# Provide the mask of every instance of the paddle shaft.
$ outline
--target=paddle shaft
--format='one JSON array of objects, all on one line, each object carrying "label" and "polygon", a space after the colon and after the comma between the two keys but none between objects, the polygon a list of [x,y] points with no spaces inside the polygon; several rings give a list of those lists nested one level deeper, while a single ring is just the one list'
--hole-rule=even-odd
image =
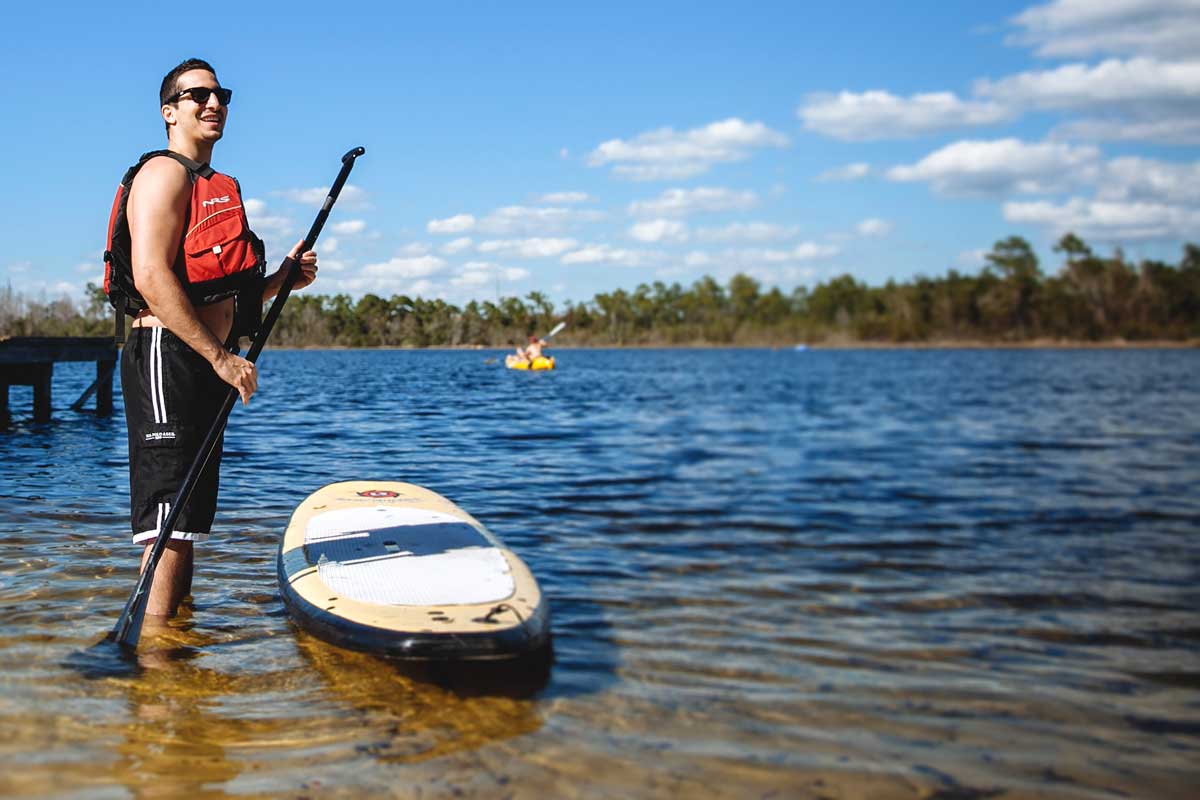
[{"label": "paddle shaft", "polygon": [[[236,388],[230,387],[223,403],[174,498],[169,512],[160,525],[146,564],[109,638],[126,648],[135,649],[139,639],[155,571],[170,538],[171,533],[222,434],[228,417],[239,395]],[[293,287],[301,272],[298,261],[288,257],[282,263],[289,268],[282,284],[245,358],[252,363],[256,361]],[[357,157],[366,151],[358,146],[342,157],[342,167],[300,249],[300,255],[312,249],[340,192],[348,177]]]}]

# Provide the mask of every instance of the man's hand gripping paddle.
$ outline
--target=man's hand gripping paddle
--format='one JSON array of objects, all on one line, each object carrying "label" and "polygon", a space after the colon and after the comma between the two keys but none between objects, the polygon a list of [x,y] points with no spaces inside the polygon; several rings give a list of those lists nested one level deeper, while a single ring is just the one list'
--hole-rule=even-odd
[{"label": "man's hand gripping paddle", "polygon": [[[113,642],[130,651],[136,648],[140,635],[155,571],[179,516],[186,506],[200,475],[224,429],[228,416],[240,394],[231,386],[229,392],[171,505],[171,511],[162,522],[145,567],[115,626],[105,641]],[[297,261],[287,258],[281,266],[288,269],[282,286],[275,298],[245,358],[252,363],[256,361],[301,271]],[[365,153],[364,147],[356,147],[342,156],[342,167],[300,249],[301,254],[312,249],[341,190],[346,181],[357,158]]]}]

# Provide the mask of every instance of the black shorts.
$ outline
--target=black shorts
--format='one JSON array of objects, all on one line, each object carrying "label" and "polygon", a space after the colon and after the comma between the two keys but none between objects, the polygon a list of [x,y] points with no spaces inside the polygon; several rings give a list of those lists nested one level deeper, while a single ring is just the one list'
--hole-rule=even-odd
[{"label": "black shorts", "polygon": [[[121,357],[121,378],[127,424],[130,471],[131,525],[134,543],[153,541],[231,387],[218,377],[209,363],[171,332],[161,327],[132,328]],[[172,538],[192,541],[209,534],[216,508],[223,437],[218,441],[172,533]]]}]

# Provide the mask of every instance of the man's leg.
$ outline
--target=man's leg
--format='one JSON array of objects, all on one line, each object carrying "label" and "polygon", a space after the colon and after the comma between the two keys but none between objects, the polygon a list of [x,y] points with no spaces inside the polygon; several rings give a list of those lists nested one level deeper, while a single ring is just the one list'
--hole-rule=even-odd
[{"label": "man's leg", "polygon": [[[181,602],[191,591],[193,568],[193,542],[171,539],[158,562],[147,603],[146,613],[153,616],[168,617],[174,616]],[[141,570],[145,569],[154,542],[150,541],[143,552]]]}]

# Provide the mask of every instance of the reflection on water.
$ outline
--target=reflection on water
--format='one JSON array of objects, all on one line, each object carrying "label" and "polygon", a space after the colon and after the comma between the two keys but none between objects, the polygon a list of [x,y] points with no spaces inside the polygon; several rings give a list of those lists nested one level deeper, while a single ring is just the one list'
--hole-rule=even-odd
[{"label": "reflection on water", "polygon": [[[199,550],[194,602],[177,620],[145,631],[136,663],[99,670],[80,658],[111,628],[133,584],[136,557],[126,538],[123,424],[61,410],[50,426],[20,418],[0,440],[0,731],[0,796],[404,796],[1189,797],[1200,782],[1200,497],[1200,354],[1189,352],[563,352],[555,374],[517,374],[486,363],[488,352],[268,352],[255,402],[231,417],[217,536]],[[485,523],[529,563],[553,606],[555,660],[487,672],[406,668],[323,644],[290,625],[274,584],[275,547],[295,505],[320,484],[357,477],[412,481],[442,492]],[[83,366],[56,371],[56,397],[77,395],[92,377]]]},{"label": "reflection on water", "polygon": [[[64,774],[60,763],[26,764],[5,788],[5,794],[87,792],[110,786],[126,787],[138,797],[223,796],[226,792],[277,791],[282,785],[312,791],[361,790],[362,764],[413,764],[477,749],[501,740],[533,733],[541,726],[540,714],[532,698],[549,677],[545,659],[469,670],[446,667],[410,668],[325,644],[297,629],[287,648],[298,652],[300,659],[274,659],[273,669],[228,669],[207,656],[232,642],[198,631],[187,608],[166,626],[149,617],[136,658],[123,675],[109,674],[77,688],[108,713],[51,718],[32,709],[6,716],[12,736],[85,751],[103,743],[104,767],[91,760],[79,774]],[[58,680],[78,680],[66,672]]]}]

